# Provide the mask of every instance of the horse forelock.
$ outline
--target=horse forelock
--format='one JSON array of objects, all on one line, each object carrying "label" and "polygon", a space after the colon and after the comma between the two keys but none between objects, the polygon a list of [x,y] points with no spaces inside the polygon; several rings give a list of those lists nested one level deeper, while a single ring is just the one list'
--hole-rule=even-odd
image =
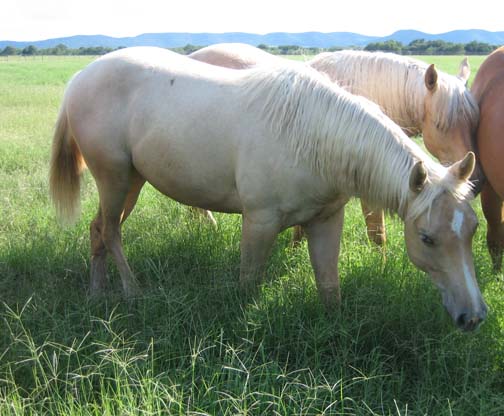
[{"label": "horse forelock", "polygon": [[441,195],[447,193],[451,195],[456,202],[468,201],[474,198],[471,182],[465,181],[460,181],[451,173],[449,169],[437,164],[433,164],[427,167],[428,172],[427,183],[419,194],[418,193],[406,208],[405,218],[413,221],[425,212],[429,211],[436,199]]}]

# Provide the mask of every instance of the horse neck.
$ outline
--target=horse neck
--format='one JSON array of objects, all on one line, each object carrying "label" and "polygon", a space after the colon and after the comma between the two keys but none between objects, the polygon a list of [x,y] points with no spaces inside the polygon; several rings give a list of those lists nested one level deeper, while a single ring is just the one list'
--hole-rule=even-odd
[{"label": "horse neck", "polygon": [[374,139],[372,138],[359,145],[354,144],[360,154],[345,169],[345,174],[338,175],[340,172],[339,168],[336,176],[340,178],[339,185],[347,193],[364,199],[370,207],[379,207],[404,218],[407,207],[407,198],[409,194],[409,175],[416,160],[411,152],[407,152],[400,144],[388,142],[380,144],[380,151],[376,145],[369,146]]},{"label": "horse neck", "polygon": [[322,141],[317,152],[320,158],[319,163],[322,167],[321,171],[325,179],[334,181],[334,185],[337,190],[351,196],[355,196],[365,199],[370,206],[383,208],[404,218],[407,208],[409,192],[409,176],[412,168],[416,161],[423,160],[429,165],[430,161],[417,145],[408,138],[394,123],[375,108],[371,108],[369,112],[362,110],[350,115],[348,119],[338,118],[338,114],[330,115],[324,119],[330,121],[326,131],[328,141]]},{"label": "horse neck", "polygon": [[333,82],[337,82],[345,89],[354,94],[363,96],[378,104],[387,115],[407,132],[412,134],[421,131],[424,114],[425,89],[423,82],[423,70],[413,61],[396,60],[387,55],[373,54],[363,54],[340,52],[336,52],[330,55],[324,55],[311,61],[310,65],[321,72],[326,73]]},{"label": "horse neck", "polygon": [[294,161],[306,165],[324,182],[337,193],[365,198],[370,205],[383,208],[403,216],[407,204],[409,173],[416,160],[428,157],[372,101],[351,94],[310,71],[284,67],[278,67],[273,75],[258,68],[246,74],[243,93],[251,112],[257,112],[268,125],[273,137],[282,142]]}]

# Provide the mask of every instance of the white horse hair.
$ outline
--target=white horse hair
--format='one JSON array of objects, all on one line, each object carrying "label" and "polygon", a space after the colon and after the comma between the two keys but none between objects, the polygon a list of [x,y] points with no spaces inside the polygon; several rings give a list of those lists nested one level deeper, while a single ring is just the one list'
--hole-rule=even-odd
[{"label": "white horse hair", "polygon": [[[296,160],[303,159],[328,180],[337,181],[338,188],[347,194],[365,198],[370,206],[383,207],[403,218],[406,213],[413,219],[425,211],[440,193],[448,191],[460,201],[472,197],[470,182],[457,182],[446,168],[435,162],[412,141],[408,139],[397,125],[384,115],[378,106],[365,98],[352,95],[316,71],[301,66],[294,68],[289,64],[273,68],[257,68],[247,74],[246,94],[253,110],[262,113],[264,118],[268,120],[275,137],[287,143]],[[414,164],[420,160],[427,167],[429,184],[411,206],[407,208],[409,174]]]},{"label": "white horse hair", "polygon": [[[357,51],[339,51],[332,53],[325,53],[318,56],[309,61],[309,65],[327,74],[333,81],[337,80],[342,87],[355,94],[365,96],[378,104],[386,107],[385,112],[398,124],[410,134],[418,134],[425,115],[425,98],[427,92],[424,81],[424,75],[429,65],[422,61],[411,58],[390,53]],[[465,81],[457,77],[449,75],[441,71],[437,71],[437,87],[442,93],[433,95],[433,99],[431,111],[435,116],[435,124],[440,131],[445,132],[457,125],[461,118],[475,129],[479,118],[479,109],[476,101],[470,92],[465,86]]]}]

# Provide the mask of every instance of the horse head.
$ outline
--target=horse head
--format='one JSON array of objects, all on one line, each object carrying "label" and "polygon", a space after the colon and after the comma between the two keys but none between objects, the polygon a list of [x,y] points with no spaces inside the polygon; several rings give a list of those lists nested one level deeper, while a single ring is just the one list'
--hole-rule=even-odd
[{"label": "horse head", "polygon": [[[405,220],[405,240],[409,257],[416,266],[429,274],[441,293],[444,306],[458,327],[464,330],[475,330],[486,317],[487,309],[476,280],[471,247],[472,239],[478,224],[476,215],[467,200],[457,197],[448,190],[443,190],[434,196],[430,205],[420,208],[420,213],[413,216],[407,214]],[[410,193],[409,207],[426,201],[426,196],[432,189],[433,184],[423,163],[418,161],[413,168],[409,179]],[[443,180],[451,182],[455,188],[467,181],[473,172],[475,164],[475,155],[470,151],[465,158],[449,167]]]},{"label": "horse head", "polygon": [[[469,65],[466,58],[461,63],[458,76],[453,76],[439,73],[433,64],[426,69],[424,79],[425,92],[424,111],[424,117],[422,123],[423,140],[428,151],[436,157],[443,165],[451,164],[463,158],[468,151],[475,151],[476,147],[475,143],[476,131],[479,119],[479,112],[478,105],[466,86],[470,73]],[[483,184],[484,176],[480,164],[476,163],[473,173],[470,179],[473,183],[473,192],[478,194]]]}]

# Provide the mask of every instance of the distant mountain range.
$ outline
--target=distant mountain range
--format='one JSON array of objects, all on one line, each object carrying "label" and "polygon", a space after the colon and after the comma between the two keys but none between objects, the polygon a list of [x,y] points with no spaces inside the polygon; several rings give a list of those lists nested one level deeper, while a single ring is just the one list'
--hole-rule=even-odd
[{"label": "distant mountain range", "polygon": [[330,33],[312,32],[294,33],[278,32],[261,35],[241,32],[215,33],[159,33],[143,34],[133,37],[126,37],[118,38],[100,35],[83,35],[34,41],[12,41],[4,40],[0,41],[1,50],[7,46],[22,48],[31,45],[41,48],[48,48],[63,44],[70,48],[91,47],[102,46],[111,48],[137,46],[156,46],[168,48],[182,47],[188,44],[202,46],[225,42],[237,42],[255,45],[264,44],[269,46],[292,45],[297,45],[305,47],[348,47],[352,46],[363,47],[369,43],[396,40],[406,45],[415,39],[436,40],[457,43],[467,43],[474,41],[496,45],[504,45],[504,31],[494,32],[475,29],[471,30],[459,30],[438,34],[430,34],[413,30],[401,30],[384,37],[369,36],[348,32],[334,32]]}]

